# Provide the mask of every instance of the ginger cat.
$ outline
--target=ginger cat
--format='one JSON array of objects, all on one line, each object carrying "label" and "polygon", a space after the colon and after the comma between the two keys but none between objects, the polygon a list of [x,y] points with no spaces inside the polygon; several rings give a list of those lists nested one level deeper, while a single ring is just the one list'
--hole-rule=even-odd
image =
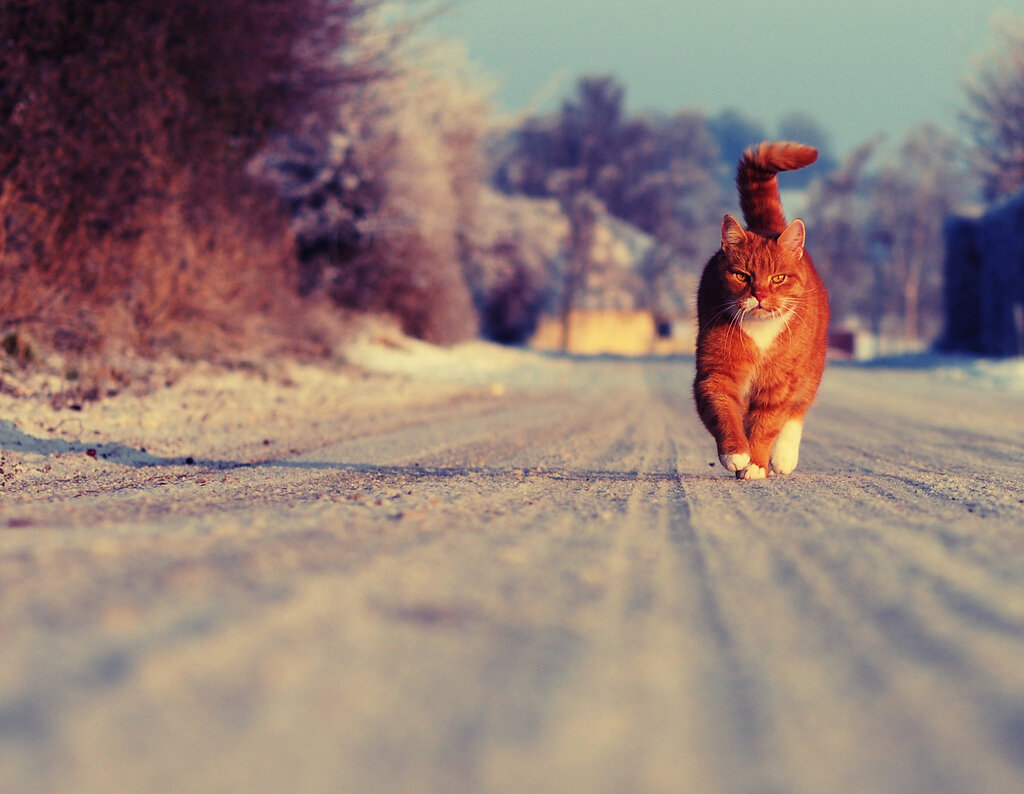
[{"label": "ginger cat", "polygon": [[694,392],[699,416],[714,437],[721,465],[743,480],[793,472],[797,464],[805,414],[813,402],[824,369],[829,311],[827,292],[804,246],[806,230],[801,219],[787,225],[779,196],[776,173],[805,167],[818,159],[815,148],[792,142],[763,143],[746,151],[739,163],[736,182],[747,230],[730,214],[723,219],[721,248],[703,270],[698,293],[698,333]]}]

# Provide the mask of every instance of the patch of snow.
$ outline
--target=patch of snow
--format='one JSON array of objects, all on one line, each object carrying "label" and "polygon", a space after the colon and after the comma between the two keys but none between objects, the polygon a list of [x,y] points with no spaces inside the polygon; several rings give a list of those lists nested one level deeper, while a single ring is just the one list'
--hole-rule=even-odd
[{"label": "patch of snow", "polygon": [[472,385],[493,385],[500,389],[501,381],[513,377],[521,384],[523,375],[540,375],[543,371],[552,372],[563,368],[558,362],[530,350],[509,347],[482,341],[472,341],[448,347],[440,347],[396,333],[378,333],[360,337],[346,348],[345,357],[348,362],[368,372],[379,374],[400,375],[439,382]]},{"label": "patch of snow", "polygon": [[988,389],[1009,392],[1024,392],[1024,358],[1014,358],[1010,359],[976,359],[953,365],[946,364],[939,367],[937,372],[947,378],[962,383]]},{"label": "patch of snow", "polygon": [[1024,392],[1024,357],[998,359],[936,353],[926,351],[878,358],[857,364],[868,368],[903,369],[928,373],[940,381],[953,382],[971,388],[1008,392]]}]

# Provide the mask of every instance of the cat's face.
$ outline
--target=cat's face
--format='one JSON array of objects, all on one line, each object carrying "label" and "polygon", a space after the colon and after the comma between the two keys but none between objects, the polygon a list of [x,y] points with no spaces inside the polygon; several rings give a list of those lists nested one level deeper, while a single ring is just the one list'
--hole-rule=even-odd
[{"label": "cat's face", "polygon": [[804,292],[806,267],[803,259],[804,227],[801,221],[795,221],[775,240],[743,230],[738,221],[726,215],[722,231],[722,252],[724,256],[720,258],[720,276],[724,289],[731,299],[733,316],[756,319],[766,319],[783,315],[795,309]]}]

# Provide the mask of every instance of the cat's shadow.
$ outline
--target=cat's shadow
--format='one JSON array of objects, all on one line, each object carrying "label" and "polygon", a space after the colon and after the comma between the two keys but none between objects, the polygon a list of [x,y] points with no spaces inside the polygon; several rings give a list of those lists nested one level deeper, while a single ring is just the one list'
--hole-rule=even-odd
[{"label": "cat's shadow", "polygon": [[[14,423],[8,420],[0,420],[0,449],[13,452],[38,454],[46,456],[63,455],[83,455],[100,458],[131,467],[187,465],[196,461],[186,456],[178,457],[169,457],[150,454],[144,448],[140,449],[116,442],[91,443],[63,438],[45,438],[34,436],[23,431]],[[238,463],[228,465],[244,465]]]},{"label": "cat's shadow", "polygon": [[115,442],[90,443],[62,438],[41,438],[24,432],[9,420],[0,420],[0,449],[20,453],[31,453],[47,456],[64,455],[87,456],[132,468],[193,466],[197,468],[227,470],[245,468],[275,468],[346,472],[354,474],[384,474],[416,479],[442,479],[461,476],[473,476],[502,479],[512,476],[525,478],[540,477],[551,480],[568,480],[578,482],[634,482],[638,480],[678,482],[714,479],[730,479],[712,473],[700,474],[677,472],[640,472],[636,470],[586,469],[540,466],[536,468],[525,468],[521,466],[438,466],[426,464],[375,464],[367,462],[318,461],[292,458],[245,461],[208,459],[189,456],[160,456],[135,447]]}]

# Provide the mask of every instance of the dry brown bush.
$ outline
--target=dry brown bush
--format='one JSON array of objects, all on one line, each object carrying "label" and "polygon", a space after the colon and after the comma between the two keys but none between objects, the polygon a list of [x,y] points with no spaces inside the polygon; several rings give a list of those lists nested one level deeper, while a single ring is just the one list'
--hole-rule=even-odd
[{"label": "dry brown bush", "polygon": [[276,207],[276,198],[248,181],[243,166],[271,132],[312,123],[335,109],[340,91],[378,75],[379,63],[335,56],[360,35],[360,22],[375,0],[7,0],[0,10],[0,320],[6,333],[33,337],[40,346],[71,352],[120,349],[200,355],[246,343],[241,333],[251,315],[286,316],[293,309],[294,253],[286,216]]}]

